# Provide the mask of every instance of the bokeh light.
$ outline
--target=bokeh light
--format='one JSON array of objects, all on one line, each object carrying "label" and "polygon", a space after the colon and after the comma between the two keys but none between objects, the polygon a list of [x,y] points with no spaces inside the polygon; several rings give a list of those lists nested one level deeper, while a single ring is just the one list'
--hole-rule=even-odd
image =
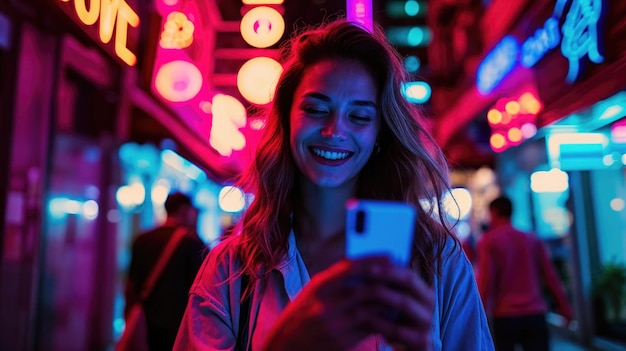
[{"label": "bokeh light", "polygon": [[155,87],[159,94],[165,99],[172,102],[185,102],[195,97],[199,92],[203,83],[202,75],[199,69],[191,62],[182,60],[176,60],[163,64],[158,70],[155,80]]},{"label": "bokeh light", "polygon": [[220,191],[218,196],[219,202],[219,206],[223,211],[230,212],[238,212],[244,209],[245,205],[245,196],[243,191],[237,187],[233,186],[224,186]]},{"label": "bokeh light", "polygon": [[240,23],[240,29],[241,35],[246,42],[252,46],[259,48],[266,48],[278,42],[284,33],[285,27],[284,19],[278,11],[270,7],[264,6],[258,6],[247,12],[243,17]]},{"label": "bokeh light", "polygon": [[262,105],[266,104],[272,101],[276,85],[279,77],[282,72],[282,66],[274,59],[267,57],[255,57],[243,64],[237,75],[237,86],[240,92],[245,99],[252,103]]}]

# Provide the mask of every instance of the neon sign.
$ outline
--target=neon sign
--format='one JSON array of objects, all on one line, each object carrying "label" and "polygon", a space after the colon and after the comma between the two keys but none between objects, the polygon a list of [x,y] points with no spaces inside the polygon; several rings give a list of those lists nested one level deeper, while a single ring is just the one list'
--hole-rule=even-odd
[{"label": "neon sign", "polygon": [[136,12],[123,0],[59,0],[62,3],[73,2],[73,12],[60,5],[70,16],[80,24],[89,27],[93,25],[100,19],[98,34],[98,39],[104,44],[108,44],[113,37],[113,33],[115,30],[114,50],[116,55],[126,63],[131,66],[135,64],[137,60],[136,56],[128,47],[128,33],[129,27],[136,28],[139,26],[139,18]]},{"label": "neon sign", "polygon": [[[510,36],[503,38],[479,65],[477,73],[477,87],[480,93],[486,94],[492,91],[499,83],[513,68],[518,60],[524,67],[532,67],[549,51],[561,44],[561,53],[569,61],[568,72],[565,80],[570,83],[576,80],[580,71],[580,60],[587,54],[590,61],[601,64],[604,60],[598,49],[598,23],[602,10],[602,0],[557,0],[553,14],[535,34],[528,38],[520,45]],[[559,31],[558,24],[568,1],[572,2],[565,16],[565,20]]]},{"label": "neon sign", "polygon": [[559,44],[561,37],[558,26],[558,22],[556,18],[552,17],[545,22],[543,27],[537,30],[533,36],[529,38],[522,44],[521,53],[521,64],[527,67],[531,67],[544,56],[547,51],[554,48]]},{"label": "neon sign", "polygon": [[347,16],[348,21],[358,23],[366,29],[371,32],[373,28],[372,0],[347,0],[346,4],[346,8]]},{"label": "neon sign", "polygon": [[579,60],[588,54],[589,60],[595,63],[600,63],[605,60],[598,50],[598,31],[597,27],[602,9],[602,0],[574,0],[567,15],[562,28],[563,34],[563,40],[561,46],[561,53],[569,60],[569,68],[566,80],[571,83],[577,78],[580,70],[579,64]]},{"label": "neon sign", "polygon": [[481,93],[486,94],[492,91],[509,72],[513,69],[519,50],[519,45],[514,37],[510,36],[506,36],[496,46],[485,58],[478,68],[477,77],[477,88]]}]

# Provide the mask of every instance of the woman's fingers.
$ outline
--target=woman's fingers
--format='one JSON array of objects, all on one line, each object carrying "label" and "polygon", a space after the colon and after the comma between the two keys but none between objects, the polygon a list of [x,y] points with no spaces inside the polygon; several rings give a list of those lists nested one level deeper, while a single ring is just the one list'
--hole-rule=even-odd
[{"label": "woman's fingers", "polygon": [[[370,257],[354,260],[343,260],[316,275],[287,309],[295,308],[293,322],[308,318],[308,326],[300,325],[303,329],[309,330],[308,341],[314,343],[333,344],[348,348],[370,335],[378,334],[383,336],[388,340],[413,349],[429,343],[434,300],[432,288],[428,287],[418,275],[407,268],[394,266],[389,259],[382,257]],[[303,306],[308,306],[304,314]]]}]

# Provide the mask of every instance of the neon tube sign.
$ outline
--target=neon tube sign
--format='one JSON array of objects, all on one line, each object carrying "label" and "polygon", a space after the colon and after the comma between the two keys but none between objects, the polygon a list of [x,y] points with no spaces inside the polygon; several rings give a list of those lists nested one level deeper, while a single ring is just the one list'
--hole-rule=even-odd
[{"label": "neon tube sign", "polygon": [[561,44],[561,53],[569,60],[569,68],[566,80],[571,83],[577,78],[580,70],[579,64],[579,60],[588,53],[589,60],[595,63],[600,63],[605,60],[598,50],[598,23],[602,9],[602,0],[574,0],[567,15],[562,28],[563,36],[563,40]]},{"label": "neon tube sign", "polygon": [[[596,63],[603,63],[604,57],[599,53],[598,44],[598,23],[602,10],[603,4],[602,0],[558,0],[551,17],[545,21],[544,25],[520,45],[512,41],[510,36],[505,37],[485,58],[479,66],[477,74],[477,86],[479,91],[484,94],[491,92],[499,83],[514,67],[518,60],[524,67],[532,67],[548,52],[560,44],[562,54],[569,62],[566,80],[569,84],[577,79],[580,72],[580,60],[587,54],[590,61]],[[571,1],[571,5],[566,13],[563,25],[559,28],[559,21],[563,16],[563,11],[566,4]],[[497,72],[495,76],[488,73]],[[502,53],[504,49],[508,53]]]},{"label": "neon tube sign", "polygon": [[348,21],[355,22],[360,24],[366,29],[371,32],[373,28],[372,0],[346,0],[346,7],[347,17]]},{"label": "neon tube sign", "polygon": [[99,18],[98,39],[104,44],[108,44],[113,38],[113,33],[115,30],[114,45],[114,50],[116,55],[126,63],[132,67],[137,61],[136,55],[128,48],[128,33],[129,27],[136,28],[139,26],[139,17],[135,11],[123,0],[58,0],[62,3],[66,3],[73,2],[73,6],[74,10],[73,14],[76,18],[72,16],[75,21],[82,25],[89,27],[95,24]]}]

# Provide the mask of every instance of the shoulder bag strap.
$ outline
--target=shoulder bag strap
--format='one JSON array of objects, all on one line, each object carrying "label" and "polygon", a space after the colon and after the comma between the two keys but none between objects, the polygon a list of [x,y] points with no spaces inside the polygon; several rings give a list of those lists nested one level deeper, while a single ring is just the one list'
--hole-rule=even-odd
[{"label": "shoulder bag strap", "polygon": [[[240,306],[239,327],[239,331],[237,336],[237,340],[234,351],[246,351],[247,349],[249,322],[251,302],[251,297],[247,296],[241,304]],[[240,298],[244,293],[249,283],[249,276],[244,273],[241,277],[241,287]]]},{"label": "shoulder bag strap", "polygon": [[168,241],[158,261],[143,285],[140,295],[140,301],[145,301],[150,295],[154,286],[164,269],[176,248],[188,231],[188,228],[180,227],[175,230],[172,236]]}]

